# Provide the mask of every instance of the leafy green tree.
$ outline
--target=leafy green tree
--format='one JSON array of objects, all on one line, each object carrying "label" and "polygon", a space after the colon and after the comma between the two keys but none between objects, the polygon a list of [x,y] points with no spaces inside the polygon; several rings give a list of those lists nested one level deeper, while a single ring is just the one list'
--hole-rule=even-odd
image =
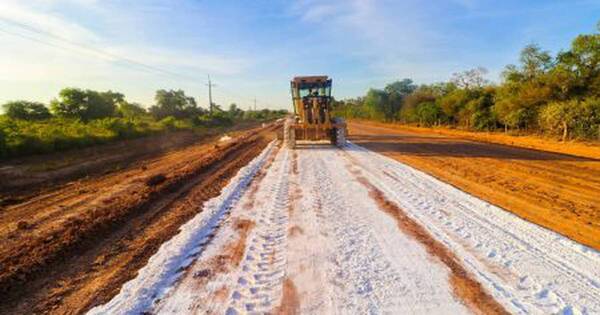
[{"label": "leafy green tree", "polygon": [[586,35],[580,35],[572,42],[571,49],[565,52],[561,52],[558,56],[558,69],[572,73],[570,77],[575,79],[571,88],[572,96],[600,96],[600,34],[588,34]]},{"label": "leafy green tree", "polygon": [[530,44],[521,50],[520,60],[522,67],[520,73],[522,77],[521,80],[532,80],[548,72],[553,66],[553,59],[550,55],[548,51],[544,51],[536,44]]},{"label": "leafy green tree", "polygon": [[364,104],[368,117],[372,119],[384,121],[392,117],[393,113],[392,107],[390,105],[388,95],[384,90],[370,89],[367,93],[364,100]]},{"label": "leafy green tree", "polygon": [[404,98],[402,108],[399,114],[399,119],[405,122],[422,121],[422,117],[418,116],[417,109],[421,104],[435,102],[436,97],[432,91],[426,87],[422,86]]},{"label": "leafy green tree", "polygon": [[465,89],[457,89],[438,99],[438,103],[440,107],[444,113],[451,123],[459,123],[460,119],[459,115],[466,106],[471,99],[471,94]]},{"label": "leafy green tree", "polygon": [[124,97],[123,94],[117,93],[111,91],[103,92],[99,92],[91,90],[83,90],[75,88],[65,88],[59,92],[59,98],[51,101],[51,109],[53,113],[60,117],[80,119],[86,121],[102,118],[115,116],[118,102],[122,102]]},{"label": "leafy green tree", "polygon": [[497,119],[496,114],[492,109],[494,104],[495,90],[493,87],[488,87],[473,95],[473,97],[466,105],[463,115],[471,115],[468,119],[469,123],[469,127],[479,130],[487,130],[494,129],[497,124]]},{"label": "leafy green tree", "polygon": [[405,79],[398,81],[393,82],[387,85],[384,89],[385,92],[389,94],[406,95],[410,94],[416,90],[417,89],[417,85],[415,85],[412,79],[405,78]]},{"label": "leafy green tree", "polygon": [[384,107],[385,119],[387,120],[391,120],[395,119],[398,115],[402,108],[403,102],[406,97],[415,91],[417,87],[411,79],[404,79],[400,81],[396,81],[385,86],[384,90],[387,95],[387,99],[386,103]]},{"label": "leafy green tree", "polygon": [[84,116],[86,116],[87,106],[87,95],[85,91],[80,89],[74,88],[65,88],[59,92],[59,98],[52,101],[50,106],[53,113],[60,117],[75,118],[79,118],[83,119]]},{"label": "leafy green tree", "polygon": [[538,121],[537,117],[540,108],[549,102],[555,100],[561,96],[561,89],[553,86],[553,85],[561,82],[554,79],[552,74],[555,68],[555,62],[547,51],[543,51],[540,47],[534,44],[529,44],[520,52],[520,66],[508,65],[503,73],[503,84],[498,88],[496,96],[496,104],[494,105],[492,113],[496,115],[498,120],[503,124],[506,131],[509,128],[528,128],[535,127]]},{"label": "leafy green tree", "polygon": [[86,91],[87,97],[87,106],[85,115],[84,120],[89,120],[110,117],[114,117],[117,112],[117,104],[123,102],[124,102],[124,95],[123,94],[110,91],[104,92],[100,92],[89,90]]},{"label": "leafy green tree", "polygon": [[152,106],[150,109],[151,114],[158,119],[162,119],[169,116],[172,116],[176,118],[180,118],[191,117],[204,114],[204,111],[198,107],[194,98],[186,96],[184,91],[180,90],[157,90],[155,97],[156,105]]},{"label": "leafy green tree", "polygon": [[135,103],[131,103],[123,101],[119,103],[118,107],[118,111],[122,117],[131,118],[143,116],[147,114],[147,112],[145,108],[144,109],[142,105]]},{"label": "leafy green tree", "polygon": [[5,112],[8,117],[13,119],[32,120],[40,120],[49,119],[51,115],[48,109],[44,104],[36,102],[22,101],[12,101],[7,103],[3,105]]},{"label": "leafy green tree", "polygon": [[543,129],[555,134],[562,134],[563,141],[568,140],[572,132],[579,137],[600,139],[600,99],[596,98],[591,98],[583,101],[575,99],[550,103],[542,109],[539,117],[540,121],[540,125]]},{"label": "leafy green tree", "polygon": [[542,128],[555,133],[559,130],[562,130],[562,137],[563,141],[567,140],[569,134],[569,130],[575,120],[580,103],[576,100],[570,100],[572,101],[560,102],[553,102],[544,107],[539,117]]},{"label": "leafy green tree", "polygon": [[415,115],[419,123],[426,126],[431,126],[437,124],[441,120],[443,116],[443,112],[439,105],[432,101],[431,101],[421,103],[416,107],[415,111]]},{"label": "leafy green tree", "polygon": [[244,112],[244,111],[239,108],[238,108],[237,104],[233,103],[231,104],[230,105],[228,111],[229,116],[234,119],[237,119],[243,116]]}]

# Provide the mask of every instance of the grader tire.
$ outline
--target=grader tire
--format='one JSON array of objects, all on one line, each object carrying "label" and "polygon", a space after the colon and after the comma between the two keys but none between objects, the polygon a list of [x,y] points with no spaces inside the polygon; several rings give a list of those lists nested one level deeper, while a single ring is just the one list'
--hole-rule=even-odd
[{"label": "grader tire", "polygon": [[339,118],[335,118],[334,120],[337,124],[341,124],[344,126],[342,127],[337,127],[333,129],[332,144],[333,144],[339,147],[342,147],[346,145],[346,141],[347,131],[345,123],[343,119]]},{"label": "grader tire", "polygon": [[295,136],[295,132],[293,128],[294,120],[292,119],[287,119],[284,123],[284,127],[283,138],[284,146],[290,149],[294,149],[296,144]]}]

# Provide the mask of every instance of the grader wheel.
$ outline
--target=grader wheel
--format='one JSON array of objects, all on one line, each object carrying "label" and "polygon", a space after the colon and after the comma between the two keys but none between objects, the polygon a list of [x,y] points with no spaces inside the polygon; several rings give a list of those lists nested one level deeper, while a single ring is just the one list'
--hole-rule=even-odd
[{"label": "grader wheel", "polygon": [[294,149],[296,144],[295,135],[295,131],[293,127],[294,123],[294,119],[289,118],[285,120],[284,125],[283,140],[284,146],[290,149]]},{"label": "grader wheel", "polygon": [[346,143],[346,138],[347,132],[345,122],[343,119],[339,118],[334,118],[334,122],[337,124],[344,126],[342,127],[336,127],[332,130],[332,134],[331,143],[339,147],[343,147]]}]

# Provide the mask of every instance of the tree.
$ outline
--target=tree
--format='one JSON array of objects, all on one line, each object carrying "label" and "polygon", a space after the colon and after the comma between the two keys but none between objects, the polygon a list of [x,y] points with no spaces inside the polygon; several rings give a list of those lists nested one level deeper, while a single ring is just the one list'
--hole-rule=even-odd
[{"label": "tree", "polygon": [[468,90],[464,89],[457,89],[438,99],[438,103],[440,107],[444,113],[451,123],[455,123],[460,122],[460,114],[467,104],[472,98],[471,94]]},{"label": "tree", "polygon": [[[503,72],[503,83],[498,89],[496,95],[496,103],[493,107],[492,112],[505,128],[529,128],[536,125],[540,108],[549,102],[562,98],[569,88],[561,86],[566,81],[558,80],[559,76],[554,61],[547,51],[543,51],[537,44],[529,44],[520,52],[520,65],[508,65]],[[559,78],[566,79],[563,72]]]},{"label": "tree", "polygon": [[588,35],[580,35],[572,42],[571,49],[565,52],[561,52],[558,56],[559,68],[564,71],[570,72],[575,79],[571,88],[573,96],[600,96],[600,34],[590,34]]},{"label": "tree", "polygon": [[435,102],[429,101],[427,102],[421,103],[416,107],[415,111],[415,115],[420,123],[426,126],[430,126],[435,124],[443,117],[443,112],[439,106]]},{"label": "tree", "polygon": [[99,92],[91,90],[83,90],[75,88],[65,88],[59,92],[59,98],[51,101],[51,109],[57,116],[69,118],[75,118],[87,121],[95,119],[110,117],[115,116],[118,102],[123,102],[124,98],[123,94],[117,93],[111,91],[103,92]]},{"label": "tree", "polygon": [[44,104],[36,102],[22,101],[12,101],[14,102],[9,102],[3,105],[3,107],[7,116],[13,119],[32,120],[42,120],[50,118],[51,114]]},{"label": "tree", "polygon": [[466,105],[463,115],[468,117],[469,126],[477,130],[489,130],[495,128],[497,124],[497,119],[495,113],[492,109],[494,103],[495,91],[494,87],[486,87],[478,93],[473,95],[473,97]]},{"label": "tree", "polygon": [[87,96],[86,92],[80,89],[72,88],[65,88],[59,92],[59,98],[52,101],[50,106],[53,113],[58,116],[70,118],[78,118],[82,119],[86,115],[87,105]]},{"label": "tree", "polygon": [[545,129],[551,132],[554,132],[558,130],[562,130],[562,137],[563,141],[567,140],[569,134],[569,130],[572,126],[578,111],[580,104],[578,100],[572,100],[565,102],[553,102],[544,107],[540,114],[540,125]]},{"label": "tree", "polygon": [[522,72],[524,80],[531,80],[536,78],[548,72],[553,66],[553,60],[548,51],[544,51],[536,44],[531,43],[521,50],[520,60],[522,67]]},{"label": "tree", "polygon": [[571,137],[571,134],[584,138],[600,138],[600,99],[596,98],[588,98],[590,99],[580,100],[574,99],[567,101],[554,102],[550,103],[541,110],[540,115],[540,126],[551,133],[562,134],[563,142]]},{"label": "tree", "polygon": [[457,73],[452,74],[451,82],[455,84],[457,87],[467,89],[477,88],[481,88],[485,85],[489,84],[489,81],[484,77],[488,72],[486,68],[482,67],[477,67],[479,68],[472,69]]},{"label": "tree", "polygon": [[409,122],[422,120],[422,116],[421,118],[416,111],[420,104],[426,103],[435,102],[436,98],[432,91],[425,86],[422,86],[410,94],[404,97],[401,110],[399,114],[400,121]]},{"label": "tree", "polygon": [[367,94],[364,100],[364,105],[367,112],[368,118],[379,120],[385,120],[392,119],[393,113],[389,104],[388,94],[385,91],[376,89],[370,89]]},{"label": "tree", "polygon": [[121,116],[128,118],[137,117],[145,115],[147,113],[146,109],[143,108],[142,105],[135,103],[131,103],[123,101],[119,103],[118,108],[118,112],[119,112]]},{"label": "tree", "polygon": [[385,86],[384,91],[390,95],[394,94],[398,95],[402,95],[402,96],[411,94],[413,92],[417,89],[417,87],[411,79],[406,78],[400,81],[396,81]]},{"label": "tree", "polygon": [[407,96],[414,92],[418,88],[411,79],[404,79],[400,81],[396,81],[385,86],[384,90],[387,94],[387,103],[384,110],[385,114],[387,120],[394,119],[397,117],[402,107],[403,102],[406,96]]},{"label": "tree", "polygon": [[195,116],[203,114],[203,110],[197,106],[197,104],[194,98],[186,96],[184,91],[180,90],[163,90],[161,89],[156,92],[155,98],[156,104],[150,108],[150,111],[155,118],[160,119],[170,116],[178,118],[182,118]]},{"label": "tree", "polygon": [[233,103],[231,104],[230,105],[228,111],[229,116],[234,119],[242,117],[244,113],[244,111],[237,107],[237,104]]},{"label": "tree", "polygon": [[117,104],[124,101],[124,96],[123,94],[110,91],[104,92],[99,92],[90,90],[86,90],[87,98],[87,106],[85,114],[84,120],[89,120],[109,117],[113,117],[117,112]]}]

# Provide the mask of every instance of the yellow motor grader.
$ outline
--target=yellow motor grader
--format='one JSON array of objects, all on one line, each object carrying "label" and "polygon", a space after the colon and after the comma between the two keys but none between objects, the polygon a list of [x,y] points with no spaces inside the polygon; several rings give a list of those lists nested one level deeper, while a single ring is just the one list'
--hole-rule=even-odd
[{"label": "yellow motor grader", "polygon": [[285,145],[290,148],[294,148],[298,144],[305,142],[313,143],[326,141],[337,146],[343,146],[346,142],[347,127],[345,122],[340,118],[331,116],[331,96],[332,80],[325,76],[303,76],[294,78],[291,82],[291,90],[294,112],[293,117],[286,118],[283,135]]}]

